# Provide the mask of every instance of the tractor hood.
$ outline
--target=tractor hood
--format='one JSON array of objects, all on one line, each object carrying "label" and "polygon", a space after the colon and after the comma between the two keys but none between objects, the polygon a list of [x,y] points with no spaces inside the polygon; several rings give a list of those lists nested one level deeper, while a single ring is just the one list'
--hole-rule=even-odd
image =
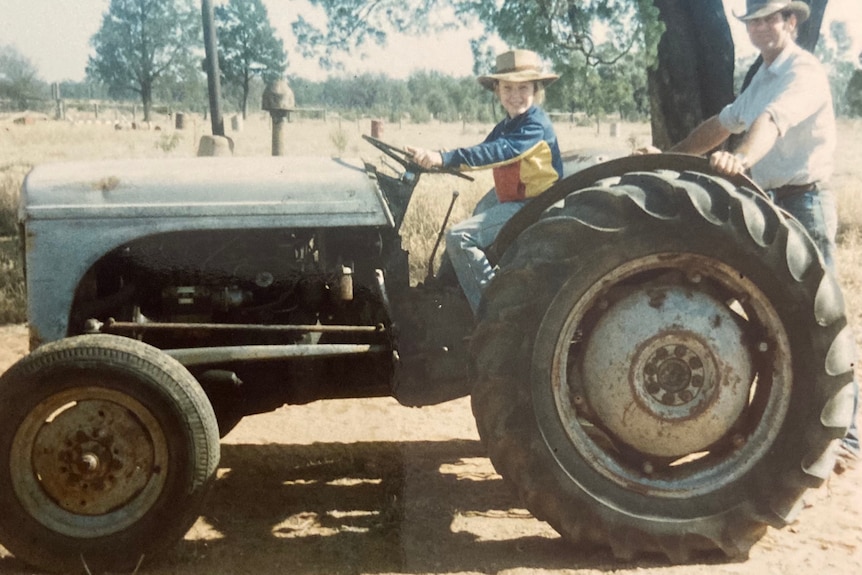
[{"label": "tractor hood", "polygon": [[314,157],[204,157],[179,159],[121,160],[48,164],[36,167],[27,177],[22,192],[20,218],[25,223],[40,220],[83,220],[173,218],[229,218],[235,222],[256,220],[254,227],[262,220],[303,227],[358,226],[392,226],[392,217],[376,184],[375,176],[366,172],[361,161]]}]

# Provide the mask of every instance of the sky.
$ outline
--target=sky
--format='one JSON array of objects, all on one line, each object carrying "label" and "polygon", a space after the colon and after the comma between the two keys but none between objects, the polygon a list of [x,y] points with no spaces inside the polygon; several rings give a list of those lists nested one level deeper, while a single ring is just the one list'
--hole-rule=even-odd
[{"label": "sky", "polygon": [[[36,67],[42,79],[49,82],[83,80],[88,57],[92,51],[88,41],[100,27],[103,14],[108,10],[109,0],[0,0],[0,45],[12,45]],[[472,56],[468,41],[478,33],[461,31],[430,36],[410,37],[391,35],[386,48],[370,48],[365,58],[352,60],[348,69],[354,73],[377,72],[401,79],[418,70],[436,70],[456,76],[472,76]],[[325,76],[314,61],[303,60],[294,48],[295,42],[290,25],[299,13],[314,21],[316,9],[305,0],[264,0],[272,24],[285,43],[289,61],[288,74],[319,81]],[[829,0],[824,31],[832,19],[845,21],[854,40],[854,53],[862,52],[862,11],[859,0]],[[745,55],[750,49],[743,27],[731,14],[744,12],[745,0],[724,0],[737,47],[737,55]]]}]

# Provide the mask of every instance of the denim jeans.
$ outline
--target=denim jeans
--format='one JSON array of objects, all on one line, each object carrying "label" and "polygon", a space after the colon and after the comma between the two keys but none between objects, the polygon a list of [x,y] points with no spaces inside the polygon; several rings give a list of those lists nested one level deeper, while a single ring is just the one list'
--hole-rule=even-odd
[{"label": "denim jeans", "polygon": [[478,309],[483,289],[494,278],[495,271],[490,264],[484,250],[491,245],[504,224],[525,205],[526,201],[520,201],[500,203],[497,199],[495,190],[491,189],[477,204],[471,217],[451,227],[446,236],[446,244],[447,252],[464,293],[475,315]]},{"label": "denim jeans", "polygon": [[[835,262],[835,243],[838,221],[836,203],[834,194],[830,189],[819,186],[816,190],[780,199],[774,199],[774,195],[770,193],[777,205],[794,216],[808,232],[820,251],[827,269],[838,278]],[[854,374],[853,384],[853,416],[852,421],[844,440],[844,446],[854,454],[859,455],[860,451],[860,443],[856,419],[859,401],[859,386]]]}]

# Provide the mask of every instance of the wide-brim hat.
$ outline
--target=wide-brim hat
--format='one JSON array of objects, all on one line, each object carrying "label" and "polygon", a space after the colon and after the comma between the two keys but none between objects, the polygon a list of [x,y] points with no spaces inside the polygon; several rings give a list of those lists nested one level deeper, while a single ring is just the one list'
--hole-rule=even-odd
[{"label": "wide-brim hat", "polygon": [[528,50],[511,50],[496,56],[496,64],[494,73],[481,76],[477,80],[485,89],[493,91],[498,81],[503,80],[511,82],[528,82],[532,81],[542,83],[543,87],[548,85],[558,79],[558,75],[544,72],[538,54]]},{"label": "wide-brim hat", "polygon": [[807,3],[799,0],[747,0],[746,5],[746,13],[741,15],[733,13],[738,19],[744,22],[754,19],[766,17],[777,12],[784,11],[791,11],[795,13],[800,24],[810,17],[810,9]]}]

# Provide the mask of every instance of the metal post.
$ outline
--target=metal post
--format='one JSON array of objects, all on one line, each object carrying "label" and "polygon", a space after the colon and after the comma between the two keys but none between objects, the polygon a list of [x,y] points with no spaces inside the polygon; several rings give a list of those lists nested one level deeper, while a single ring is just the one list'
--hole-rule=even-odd
[{"label": "metal post", "polygon": [[218,60],[216,27],[214,21],[214,12],[211,0],[202,0],[202,14],[206,59],[206,63],[212,132],[213,136],[224,136],[225,132],[223,119],[220,106],[220,76]]},{"label": "metal post", "polygon": [[281,156],[285,154],[284,137],[286,124],[289,119],[290,111],[295,107],[295,99],[292,91],[285,80],[280,80],[269,84],[265,88],[262,97],[262,109],[270,113],[272,122],[272,156]]},{"label": "metal post", "polygon": [[272,156],[281,156],[285,155],[284,137],[287,118],[287,113],[283,111],[271,111],[272,125]]}]

